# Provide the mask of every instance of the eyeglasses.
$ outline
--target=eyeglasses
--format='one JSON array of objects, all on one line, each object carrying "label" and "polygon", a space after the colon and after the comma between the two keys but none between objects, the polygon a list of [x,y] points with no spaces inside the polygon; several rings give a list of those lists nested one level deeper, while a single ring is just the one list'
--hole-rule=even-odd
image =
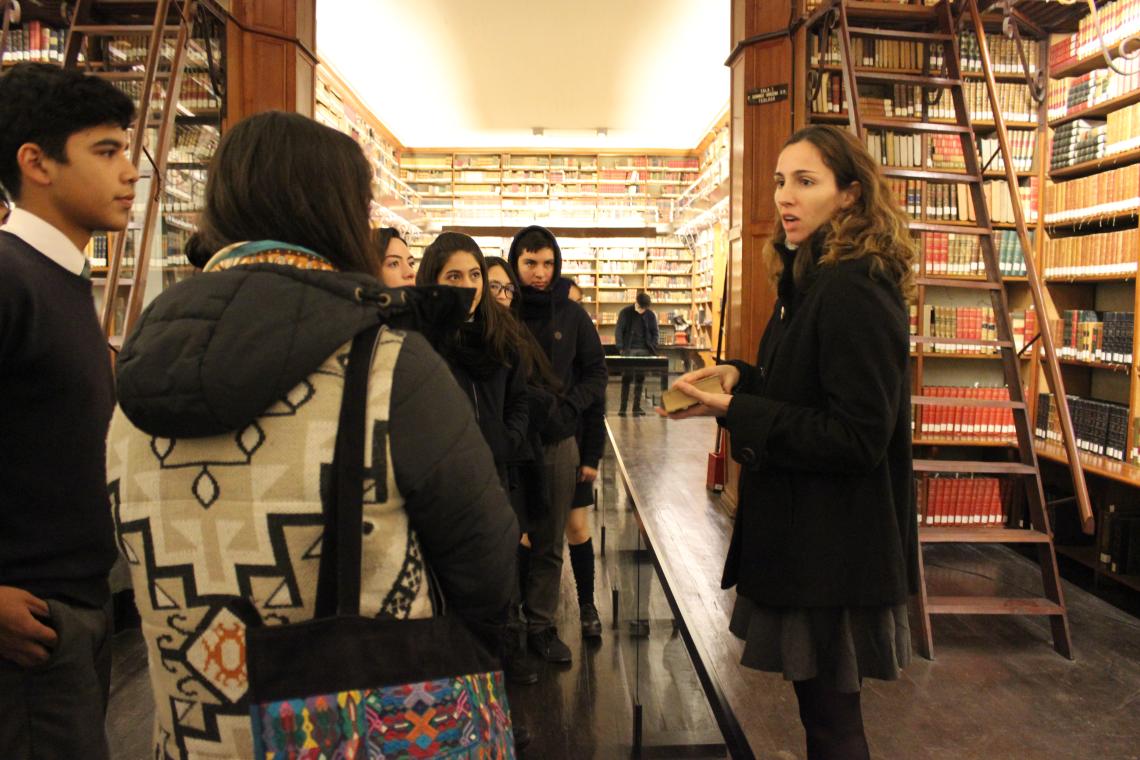
[{"label": "eyeglasses", "polygon": [[498,295],[501,293],[506,293],[512,296],[516,294],[516,289],[514,285],[509,283],[504,284],[496,281],[490,281],[488,285],[490,292],[494,295]]}]

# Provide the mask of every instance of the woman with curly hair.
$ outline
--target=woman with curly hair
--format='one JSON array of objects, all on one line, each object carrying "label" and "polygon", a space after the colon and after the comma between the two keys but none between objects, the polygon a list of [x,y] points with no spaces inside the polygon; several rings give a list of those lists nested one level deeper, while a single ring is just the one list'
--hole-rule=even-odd
[{"label": "woman with curly hair", "polygon": [[[781,224],[764,252],[779,297],[761,341],[756,365],[737,361],[685,374],[674,386],[701,403],[672,417],[715,415],[731,435],[733,457],[740,463],[739,508],[721,585],[738,589],[730,630],[744,641],[743,665],[781,674],[794,685],[811,760],[868,758],[860,705],[860,688],[863,677],[894,680],[910,660],[906,601],[916,589],[917,530],[911,458],[908,302],[913,297],[915,244],[875,161],[852,133],[833,127],[811,126],[792,135],[780,154],[775,175],[775,200]],[[701,393],[691,383],[714,374],[720,378],[722,393]]]}]

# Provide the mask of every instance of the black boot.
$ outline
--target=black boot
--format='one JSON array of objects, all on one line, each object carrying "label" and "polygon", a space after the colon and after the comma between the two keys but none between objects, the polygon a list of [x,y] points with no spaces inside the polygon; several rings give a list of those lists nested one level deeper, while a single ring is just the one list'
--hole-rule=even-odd
[{"label": "black boot", "polygon": [[595,561],[592,538],[581,544],[569,545],[571,565],[576,583],[580,612],[582,635],[587,638],[597,638],[601,636],[602,625],[594,601]]}]

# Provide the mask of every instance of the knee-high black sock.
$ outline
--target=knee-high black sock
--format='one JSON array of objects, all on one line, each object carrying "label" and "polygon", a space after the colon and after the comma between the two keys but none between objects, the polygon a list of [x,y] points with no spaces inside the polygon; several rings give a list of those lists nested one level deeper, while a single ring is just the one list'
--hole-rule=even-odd
[{"label": "knee-high black sock", "polygon": [[793,682],[807,739],[807,760],[870,760],[869,749],[865,738],[859,692],[843,693],[822,685],[818,679]]},{"label": "knee-high black sock", "polygon": [[569,546],[571,564],[577,588],[579,605],[594,604],[594,586],[595,564],[592,541],[591,537],[585,543]]}]

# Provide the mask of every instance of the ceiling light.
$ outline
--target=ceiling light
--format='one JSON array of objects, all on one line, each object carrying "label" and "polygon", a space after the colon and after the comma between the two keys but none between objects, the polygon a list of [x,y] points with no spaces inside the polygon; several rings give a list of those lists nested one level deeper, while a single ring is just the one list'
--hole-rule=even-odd
[{"label": "ceiling light", "polygon": [[542,137],[544,134],[544,128],[540,127],[532,127],[532,134],[537,137]]}]

